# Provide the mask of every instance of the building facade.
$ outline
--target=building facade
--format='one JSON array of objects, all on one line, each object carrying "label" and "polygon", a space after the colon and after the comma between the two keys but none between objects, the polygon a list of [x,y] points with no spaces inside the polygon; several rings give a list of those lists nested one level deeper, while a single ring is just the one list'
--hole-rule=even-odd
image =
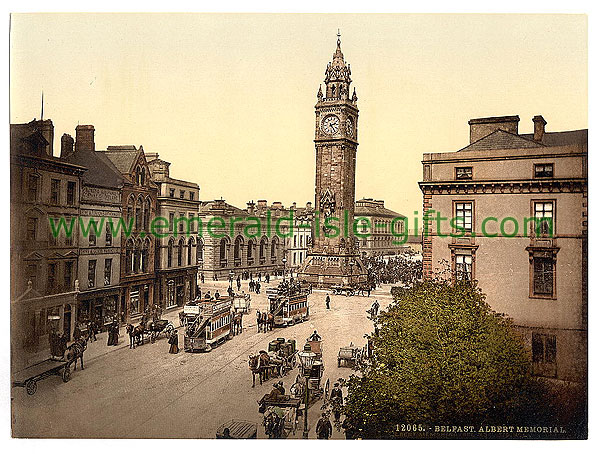
[{"label": "building facade", "polygon": [[[81,178],[86,169],[79,165],[68,163],[53,155],[54,126],[51,120],[34,120],[28,123],[11,125],[10,162],[11,246],[10,252],[11,274],[11,350],[14,367],[25,365],[38,353],[49,348],[48,333],[53,329],[71,336],[74,327],[77,307],[78,239],[79,226],[76,221],[80,210]],[[62,218],[67,226],[74,226],[69,236],[64,228],[58,235],[53,234],[53,226],[58,227]],[[51,225],[50,219],[56,222]]]},{"label": "building facade", "polygon": [[[311,202],[307,202],[305,207],[297,207],[295,201],[289,208],[293,214],[293,230],[292,235],[284,238],[284,246],[286,253],[286,269],[296,273],[307,256],[309,248],[312,242],[312,224],[314,220],[314,210]],[[286,223],[282,227],[283,234],[288,235],[288,227]]]},{"label": "building facade", "polygon": [[355,217],[357,220],[357,229],[359,234],[358,243],[361,256],[365,257],[395,255],[400,254],[408,247],[408,237],[403,237],[407,227],[407,218],[404,216],[385,207],[383,200],[375,200],[371,198],[364,198],[356,201],[355,210]]},{"label": "building facade", "polygon": [[102,151],[118,170],[123,178],[123,187],[121,197],[124,226],[121,230],[120,276],[119,281],[121,288],[121,320],[128,322],[139,318],[144,314],[154,310],[155,272],[154,255],[155,243],[151,236],[150,224],[156,215],[157,187],[151,178],[151,174],[142,145],[138,148],[132,145],[123,146],[109,146],[106,151]]},{"label": "building facade", "polygon": [[[470,121],[470,144],[456,152],[425,154],[423,160],[423,180],[420,184],[423,195],[424,226],[422,239],[424,277],[430,278],[448,265],[453,279],[474,279],[487,295],[487,300],[493,309],[512,318],[531,349],[533,370],[536,375],[568,382],[585,383],[587,367],[587,130],[560,132],[545,132],[546,121],[540,116],[533,117],[533,134],[518,134],[519,116],[474,119]],[[455,219],[454,225],[436,219],[439,212],[440,218]]]},{"label": "building facade", "polygon": [[157,203],[157,215],[165,220],[168,224],[168,230],[155,238],[155,266],[156,276],[155,303],[163,310],[180,307],[188,303],[196,297],[198,269],[198,251],[202,244],[198,234],[199,186],[195,183],[171,178],[169,172],[170,163],[159,158],[158,153],[146,153],[152,180],[158,188]]},{"label": "building facade", "polygon": [[[273,203],[271,207],[267,207],[266,201],[248,202],[246,210],[242,210],[221,200],[208,202],[200,202],[199,217],[203,227],[201,237],[202,250],[199,256],[200,273],[207,279],[227,279],[250,274],[255,278],[259,273],[263,276],[268,273],[273,275],[284,270],[283,238],[275,232],[278,219],[285,217],[292,219],[289,212],[278,202]],[[211,219],[223,220],[222,227],[214,223],[214,228],[208,229]],[[286,232],[282,221],[280,225],[280,233]],[[234,218],[233,227],[233,233],[231,228]]]},{"label": "building facade", "polygon": [[[315,200],[316,211],[312,234],[313,243],[299,273],[300,278],[319,287],[328,287],[352,282],[358,284],[366,282],[367,272],[359,256],[357,239],[354,235],[355,180],[358,122],[358,112],[356,91],[350,96],[351,73],[350,66],[346,64],[341,49],[341,43],[338,34],[337,47],[332,60],[327,66],[325,74],[325,95],[320,88],[317,95],[315,131],[316,165]],[[335,234],[335,229],[325,220],[336,217],[339,221],[339,234]]]},{"label": "building facade", "polygon": [[123,178],[118,170],[105,154],[96,152],[94,136],[95,131],[93,125],[77,125],[76,130],[76,141],[69,134],[63,134],[61,141],[61,156],[65,161],[83,166],[88,169],[82,177],[80,204],[80,218],[82,227],[79,231],[78,278],[79,284],[77,320],[82,323],[93,319],[101,330],[106,329],[121,314],[120,301],[121,288],[120,283],[121,235],[117,229],[122,215],[122,198]]}]

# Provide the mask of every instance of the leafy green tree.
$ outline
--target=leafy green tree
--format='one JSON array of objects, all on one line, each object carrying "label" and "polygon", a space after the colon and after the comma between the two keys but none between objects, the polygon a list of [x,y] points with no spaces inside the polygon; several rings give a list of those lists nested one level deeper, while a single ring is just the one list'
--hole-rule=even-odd
[{"label": "leafy green tree", "polygon": [[[377,318],[375,332],[371,337],[374,355],[347,381],[348,395],[344,411],[346,418],[345,427],[350,437],[373,438],[393,438],[407,436],[399,428],[404,424],[422,424],[423,428],[438,425],[513,425],[540,424],[546,417],[543,393],[537,382],[531,378],[529,357],[521,339],[513,329],[509,319],[491,310],[481,290],[469,283],[450,284],[444,281],[428,281],[416,285],[409,289],[394,288],[394,302]],[[428,435],[417,431],[409,436]]]}]

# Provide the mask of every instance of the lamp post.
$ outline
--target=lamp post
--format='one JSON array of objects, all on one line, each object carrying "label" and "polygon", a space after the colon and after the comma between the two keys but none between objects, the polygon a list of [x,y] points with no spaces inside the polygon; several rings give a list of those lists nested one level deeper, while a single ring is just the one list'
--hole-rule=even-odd
[{"label": "lamp post", "polygon": [[283,267],[283,280],[285,280],[285,267],[287,260],[286,255],[285,257],[286,252],[284,249],[284,255],[282,259]]},{"label": "lamp post", "polygon": [[312,368],[316,355],[316,354],[312,352],[310,344],[306,343],[304,347],[303,351],[298,353],[299,358],[302,368],[303,375],[305,376],[305,395],[304,422],[303,439],[308,439],[308,416],[309,394],[309,380],[311,373]]},{"label": "lamp post", "polygon": [[351,271],[350,278],[350,284],[352,284],[353,278],[353,266],[357,263],[353,260],[355,259],[350,259],[349,265],[350,267],[350,273]]}]

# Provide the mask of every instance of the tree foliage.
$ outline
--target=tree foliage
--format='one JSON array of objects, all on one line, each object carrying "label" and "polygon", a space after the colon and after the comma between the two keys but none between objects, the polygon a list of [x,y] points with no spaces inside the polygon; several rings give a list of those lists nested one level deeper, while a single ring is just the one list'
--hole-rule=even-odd
[{"label": "tree foliage", "polygon": [[539,423],[544,417],[540,389],[530,375],[530,365],[527,352],[520,337],[516,334],[509,319],[492,311],[480,289],[469,283],[451,284],[443,281],[419,283],[409,289],[394,288],[395,300],[377,319],[375,332],[372,336],[373,356],[361,369],[359,375],[353,375],[346,384],[349,392],[345,408],[347,423],[354,437],[371,438],[393,438],[399,436],[398,424],[421,424],[425,427],[437,425],[486,425]]}]

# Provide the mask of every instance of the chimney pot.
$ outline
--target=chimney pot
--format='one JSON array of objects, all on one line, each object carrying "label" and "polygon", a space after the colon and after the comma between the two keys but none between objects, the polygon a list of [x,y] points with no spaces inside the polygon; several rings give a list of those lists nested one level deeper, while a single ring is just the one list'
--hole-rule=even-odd
[{"label": "chimney pot", "polygon": [[534,124],[534,140],[540,142],[542,141],[544,133],[545,133],[545,126],[547,123],[544,118],[540,115],[535,115],[532,120]]}]

